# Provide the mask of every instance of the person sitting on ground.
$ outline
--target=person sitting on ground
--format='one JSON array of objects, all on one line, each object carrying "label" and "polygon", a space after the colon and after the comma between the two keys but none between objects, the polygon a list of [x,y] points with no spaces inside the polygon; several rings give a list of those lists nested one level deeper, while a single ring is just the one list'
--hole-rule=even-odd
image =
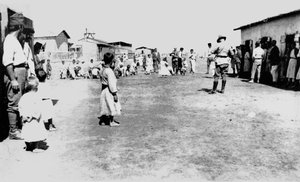
[{"label": "person sitting on ground", "polygon": [[136,70],[134,66],[136,65],[133,64],[128,64],[125,71],[125,76],[131,76],[136,74]]},{"label": "person sitting on ground", "polygon": [[129,65],[127,65],[125,72],[125,76],[128,77],[126,76],[131,76],[132,75],[131,70],[131,66]]},{"label": "person sitting on ground", "polygon": [[28,83],[26,89],[27,93],[24,94],[21,98],[19,104],[19,112],[23,122],[23,129],[22,135],[25,141],[26,147],[25,146],[26,151],[45,150],[49,147],[45,141],[46,139],[46,132],[44,124],[42,120],[41,121],[42,115],[42,101],[38,94],[37,93],[39,83],[37,79],[37,78],[30,76],[28,79]]},{"label": "person sitting on ground", "polygon": [[78,71],[78,75],[84,78],[87,78],[88,76],[88,65],[84,62],[86,61],[81,61],[79,73]]},{"label": "person sitting on ground", "polygon": [[38,93],[41,98],[42,102],[42,119],[45,125],[46,130],[51,131],[56,131],[56,127],[53,123],[54,111],[52,99],[54,99],[53,96],[50,95],[49,90],[51,89],[47,83],[46,84],[46,79],[47,75],[45,73],[44,75],[40,75],[37,77],[39,81],[39,86]]},{"label": "person sitting on ground", "polygon": [[114,66],[114,55],[109,52],[104,54],[104,60],[105,64],[103,69],[101,70],[100,74],[100,78],[102,86],[102,90],[100,96],[100,118],[99,116],[100,122],[99,121],[100,126],[103,123],[108,124],[111,126],[119,126],[119,122],[118,122],[114,120],[114,116],[122,114],[121,113],[121,106],[118,98],[117,91],[117,80],[116,78],[113,70]]}]

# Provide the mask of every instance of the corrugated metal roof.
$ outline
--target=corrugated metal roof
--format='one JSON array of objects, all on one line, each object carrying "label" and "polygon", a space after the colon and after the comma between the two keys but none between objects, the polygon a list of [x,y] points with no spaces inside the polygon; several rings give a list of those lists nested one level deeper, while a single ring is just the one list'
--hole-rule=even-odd
[{"label": "corrugated metal roof", "polygon": [[64,33],[69,40],[70,38],[70,37],[66,31],[64,30],[62,31],[57,34],[50,34],[49,36],[49,34],[46,36],[35,36],[35,38],[53,38],[57,37],[60,33]]},{"label": "corrugated metal roof", "polygon": [[110,47],[115,47],[113,45],[107,44],[109,43],[98,39],[90,38],[83,38],[78,41],[84,41],[97,44],[102,45],[103,45]]},{"label": "corrugated metal roof", "polygon": [[234,31],[237,30],[244,29],[254,26],[265,23],[276,20],[282,18],[298,14],[300,14],[300,9],[286,13],[271,17],[267,18],[263,20],[248,24],[234,29]]},{"label": "corrugated metal roof", "polygon": [[118,42],[110,42],[109,44],[113,45],[117,45],[124,46],[132,47],[132,44],[121,41],[116,41]]}]

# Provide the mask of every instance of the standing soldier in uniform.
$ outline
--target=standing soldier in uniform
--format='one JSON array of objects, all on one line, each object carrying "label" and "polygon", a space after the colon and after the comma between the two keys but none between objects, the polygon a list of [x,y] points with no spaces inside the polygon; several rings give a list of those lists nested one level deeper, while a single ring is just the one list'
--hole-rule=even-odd
[{"label": "standing soldier in uniform", "polygon": [[226,73],[228,72],[229,62],[230,60],[229,55],[233,55],[233,54],[229,46],[225,44],[226,38],[225,36],[219,36],[217,40],[217,45],[212,50],[212,54],[214,54],[216,58],[215,59],[216,68],[214,76],[213,89],[208,93],[211,94],[215,94],[218,85],[218,81],[221,76],[222,79],[222,87],[220,93],[224,93],[225,89],[226,81]]},{"label": "standing soldier in uniform", "polygon": [[6,69],[6,74],[4,78],[4,82],[6,86],[7,100],[7,110],[10,128],[9,133],[9,139],[22,139],[21,132],[18,128],[19,113],[18,108],[18,104],[21,97],[24,93],[25,89],[25,83],[27,79],[28,71],[29,66],[28,65],[26,51],[25,40],[26,36],[24,32],[24,15],[16,13],[10,17],[9,26],[9,34],[5,38],[3,46],[3,64]]}]

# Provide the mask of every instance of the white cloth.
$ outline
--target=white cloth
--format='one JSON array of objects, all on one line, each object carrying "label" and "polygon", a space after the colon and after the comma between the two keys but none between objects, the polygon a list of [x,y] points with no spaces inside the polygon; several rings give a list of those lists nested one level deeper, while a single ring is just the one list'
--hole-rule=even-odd
[{"label": "white cloth", "polygon": [[152,58],[147,57],[146,60],[146,72],[149,73],[153,71],[153,62]]},{"label": "white cloth", "polygon": [[106,85],[108,87],[101,91],[100,100],[100,116],[104,115],[109,116],[121,115],[121,106],[119,100],[118,102],[114,102],[114,99],[112,93],[117,92],[117,80],[113,71],[111,68],[104,68],[100,73],[100,77],[102,85]]},{"label": "white cloth", "polygon": [[273,65],[271,68],[271,73],[273,81],[273,82],[277,82],[278,78],[278,65]]},{"label": "white cloth", "polygon": [[31,142],[45,140],[46,138],[46,130],[44,124],[41,119],[42,115],[42,110],[43,106],[42,101],[37,92],[32,92],[32,91],[27,93],[22,96],[19,102],[19,109],[20,115],[23,119],[23,121],[26,120],[28,121],[24,123],[22,130],[22,136],[26,142]]},{"label": "white cloth", "polygon": [[191,71],[195,73],[195,67],[196,59],[196,55],[197,54],[193,53],[189,55],[189,59],[191,67]]},{"label": "white cloth", "polygon": [[99,72],[99,69],[97,68],[92,68],[92,71],[91,72],[93,76],[98,76]]},{"label": "white cloth", "polygon": [[177,57],[182,59],[183,55],[182,56],[182,51],[178,51],[177,53]]},{"label": "white cloth", "polygon": [[297,60],[293,58],[292,57],[289,61],[288,67],[287,69],[287,73],[286,77],[289,78],[290,78],[294,79],[295,77],[296,72]]},{"label": "white cloth", "polygon": [[26,48],[26,46],[24,46],[24,50],[16,37],[16,35],[15,37],[16,32],[12,32],[6,36],[3,45],[3,58],[2,62],[4,66],[6,66],[10,64],[17,65],[22,64],[27,62],[27,59],[26,52],[28,56],[28,51]]},{"label": "white cloth", "polygon": [[27,60],[26,62],[27,62],[29,67],[28,72],[28,76],[34,75],[35,76],[36,76],[35,71],[35,66],[34,62],[33,55],[32,51],[28,43],[26,42],[25,41],[24,48],[24,52],[26,56]]},{"label": "white cloth", "polygon": [[258,47],[254,49],[253,52],[253,58],[256,59],[262,59],[264,57],[265,53],[265,51],[260,47]]},{"label": "white cloth", "polygon": [[160,70],[159,71],[159,75],[163,76],[167,76],[171,75],[171,74],[168,68],[168,63],[166,61],[162,60],[161,63]]}]

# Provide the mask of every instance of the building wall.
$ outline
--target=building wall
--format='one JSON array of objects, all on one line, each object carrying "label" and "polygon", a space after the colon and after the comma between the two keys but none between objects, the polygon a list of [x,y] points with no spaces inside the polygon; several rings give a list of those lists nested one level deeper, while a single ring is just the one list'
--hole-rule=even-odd
[{"label": "building wall", "polygon": [[280,19],[269,22],[251,27],[241,30],[241,38],[242,44],[244,44],[246,40],[252,39],[254,43],[260,39],[262,37],[268,36],[277,41],[277,45],[280,49],[282,53],[285,48],[285,35],[298,33],[296,31],[300,32],[300,14],[296,15],[294,15],[289,17],[285,17]]},{"label": "building wall", "polygon": [[49,39],[43,38],[35,38],[34,41],[34,43],[38,42],[44,44],[42,45],[46,44],[44,52],[54,52],[58,51],[56,41],[54,38]]},{"label": "building wall", "polygon": [[68,39],[64,33],[62,31],[57,37],[56,35],[56,40],[57,50],[60,51],[64,52],[68,52]]},{"label": "building wall", "polygon": [[97,60],[99,55],[99,52],[97,44],[84,41],[81,41],[82,45],[82,59],[85,61],[89,61],[90,59]]},{"label": "building wall", "polygon": [[39,42],[43,44],[46,44],[44,52],[41,52],[40,57],[40,59],[49,59],[53,62],[70,59],[69,58],[68,45],[68,39],[64,33],[62,32],[57,36],[52,36],[38,37],[34,38],[34,42]]}]

